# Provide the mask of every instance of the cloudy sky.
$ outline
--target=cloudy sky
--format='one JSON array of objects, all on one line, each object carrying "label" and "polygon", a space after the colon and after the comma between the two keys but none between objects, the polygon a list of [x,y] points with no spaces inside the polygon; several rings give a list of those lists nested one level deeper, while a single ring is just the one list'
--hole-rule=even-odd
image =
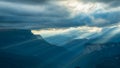
[{"label": "cloudy sky", "polygon": [[[56,37],[65,36],[71,38],[86,38],[94,34],[104,33],[105,30],[109,30],[115,28],[119,28],[116,30],[119,30],[120,26],[120,1],[118,0],[0,0],[0,29],[31,29],[34,34],[38,34],[42,35],[45,39],[49,41],[48,38],[52,37]],[[114,32],[117,33],[115,29],[112,33]],[[58,40],[59,41],[62,39]]]}]

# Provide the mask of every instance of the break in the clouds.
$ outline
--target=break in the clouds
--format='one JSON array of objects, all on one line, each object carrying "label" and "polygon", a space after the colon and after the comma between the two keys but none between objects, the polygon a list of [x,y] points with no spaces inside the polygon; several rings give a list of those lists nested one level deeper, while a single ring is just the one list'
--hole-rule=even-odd
[{"label": "break in the clouds", "polygon": [[85,26],[81,27],[73,28],[59,29],[53,29],[39,30],[32,30],[32,33],[36,35],[40,35],[47,41],[52,44],[59,45],[61,46],[62,45],[65,43],[70,41],[74,39],[81,39],[88,38],[86,39],[92,38],[96,36],[101,33],[103,29],[98,27],[92,27]]},{"label": "break in the clouds", "polygon": [[118,0],[79,0],[85,2],[89,2],[96,3],[94,2],[107,4],[112,7],[116,7],[120,6],[119,2],[120,4],[120,1]]},{"label": "break in the clouds", "polygon": [[19,29],[38,29],[55,28],[61,28],[78,27],[82,26],[99,27],[107,27],[112,26],[118,24],[119,24],[120,20],[120,8],[118,4],[120,2],[117,0],[113,0],[115,1],[109,0],[69,0],[57,0],[59,1],[53,0],[17,0],[1,0],[0,3],[0,28],[3,29],[8,29],[12,28]]}]

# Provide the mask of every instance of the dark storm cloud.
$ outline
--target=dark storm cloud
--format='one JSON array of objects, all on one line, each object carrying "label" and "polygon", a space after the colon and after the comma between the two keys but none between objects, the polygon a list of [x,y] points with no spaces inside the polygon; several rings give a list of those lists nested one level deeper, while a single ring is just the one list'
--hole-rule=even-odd
[{"label": "dark storm cloud", "polygon": [[[3,27],[6,28],[28,28],[32,29],[33,28],[46,28],[59,27],[60,24],[58,24],[62,22],[62,19],[64,23],[64,19],[68,17],[69,13],[65,8],[58,5],[47,3],[40,5],[42,4],[38,5],[24,4],[12,2],[9,2],[1,1],[0,4],[0,27],[3,28]],[[62,24],[64,28],[64,26],[62,23],[61,26]]]},{"label": "dark storm cloud", "polygon": [[[111,26],[115,26],[116,24],[120,24],[120,12],[118,11],[114,12],[110,12],[102,13],[97,13],[93,14],[93,15],[96,21],[97,19],[103,19],[107,21],[105,22],[99,22],[101,23],[92,24],[90,25],[101,27]],[[94,23],[93,21],[92,23]],[[100,20],[98,20],[98,21],[99,21]]]},{"label": "dark storm cloud", "polygon": [[[32,17],[16,16],[6,16],[8,17],[4,16],[6,17],[1,16],[0,19],[1,19],[0,22],[1,20],[0,27],[2,27],[2,29],[4,25],[4,28],[14,28],[27,29],[37,29],[52,28],[61,28],[74,27],[85,26],[89,26],[93,27],[91,26],[100,27],[104,27],[108,26],[107,27],[115,25],[113,26],[115,26],[120,23],[120,13],[118,12],[110,12],[108,13],[95,13],[90,16],[82,14],[73,18],[70,18],[70,19],[58,17],[59,18],[53,17]],[[105,20],[107,21],[101,21],[101,19]],[[94,19],[91,18],[94,17]]]},{"label": "dark storm cloud", "polygon": [[[78,15],[72,18],[69,18],[70,14],[68,10],[64,7],[63,6],[59,6],[53,3],[52,4],[48,3],[45,3],[41,5],[40,3],[39,5],[27,4],[28,3],[24,4],[22,2],[24,1],[22,0],[21,3],[15,2],[11,2],[13,1],[10,2],[6,0],[7,1],[0,1],[0,29],[4,28],[8,29],[11,28],[28,29],[36,29],[53,28],[63,28],[72,27],[87,26],[85,25],[89,26],[93,26],[102,27],[109,26],[119,23],[120,19],[119,20],[120,16],[120,12],[119,11],[115,12],[103,13],[93,13],[91,16],[91,17],[89,15],[83,14]],[[101,22],[96,23],[97,20]],[[104,19],[103,21],[100,21],[100,20]],[[28,1],[26,0],[25,0],[26,2]],[[94,18],[91,18],[92,16]],[[105,19],[107,21],[104,21]],[[42,3],[42,1],[40,2]],[[107,4],[107,1],[106,2]]]},{"label": "dark storm cloud", "polygon": [[92,26],[99,27],[103,27],[116,26],[117,23],[117,25],[120,24],[120,12],[119,11],[115,11],[113,12],[108,12],[100,13],[94,12],[93,14],[89,15],[81,14],[77,16],[70,20],[73,22],[77,25],[80,26],[89,26],[94,27]]},{"label": "dark storm cloud", "polygon": [[21,3],[34,4],[41,4],[46,2],[50,0],[2,0],[0,1],[10,2]]},{"label": "dark storm cloud", "polygon": [[[7,2],[0,2],[0,15],[5,15],[3,16],[7,15],[11,15],[26,16],[47,16],[45,17],[52,16],[50,17],[57,15],[58,16],[67,15],[66,10],[65,11],[64,7],[62,7],[52,4],[49,3],[49,4],[36,5],[22,4]],[[58,14],[59,13],[61,14]]]}]

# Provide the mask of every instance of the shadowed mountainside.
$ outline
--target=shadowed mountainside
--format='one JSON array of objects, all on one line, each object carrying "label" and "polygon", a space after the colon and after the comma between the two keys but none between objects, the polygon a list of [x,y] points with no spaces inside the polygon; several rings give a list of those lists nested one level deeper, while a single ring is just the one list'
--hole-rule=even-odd
[{"label": "shadowed mountainside", "polygon": [[120,49],[120,43],[113,39],[119,38],[119,34],[118,34],[112,38],[110,38],[114,40],[112,43],[111,40],[105,43],[91,43],[91,42],[103,38],[85,39],[79,39],[73,40],[65,44],[63,47],[57,46],[50,44],[47,42],[40,36],[39,37],[32,34],[30,30],[18,30],[13,29],[15,30],[0,30],[0,68],[73,68],[77,67],[84,68],[98,68],[100,67],[105,68],[109,67],[110,64],[112,68],[113,67],[118,68],[120,67],[119,65],[120,59],[119,61]]},{"label": "shadowed mountainside", "polygon": [[[63,60],[57,59],[60,55],[61,57],[63,53],[64,55],[64,52],[68,52],[65,48],[56,46],[54,45],[52,45],[47,42],[43,39],[42,38],[42,37],[38,39],[35,35],[32,34],[30,30],[0,30],[0,68],[46,68],[50,67],[51,68],[55,68],[63,63],[64,60]],[[55,58],[56,57],[56,60],[54,60]],[[57,61],[59,60],[59,62]]]},{"label": "shadowed mountainside", "polygon": [[[76,39],[69,42],[63,45],[63,47],[64,47],[74,52],[75,54],[76,52],[76,59],[72,62],[73,63],[69,65],[68,68],[75,68],[73,67],[78,66],[82,68],[101,68],[99,67],[104,68],[120,68],[120,44],[119,37],[120,39],[120,35],[119,33],[115,35],[107,40],[106,42],[101,42],[101,40],[104,41],[106,38],[105,39],[106,35],[104,37],[103,35],[100,37],[98,37],[90,39]],[[99,42],[94,42],[97,41]]]}]

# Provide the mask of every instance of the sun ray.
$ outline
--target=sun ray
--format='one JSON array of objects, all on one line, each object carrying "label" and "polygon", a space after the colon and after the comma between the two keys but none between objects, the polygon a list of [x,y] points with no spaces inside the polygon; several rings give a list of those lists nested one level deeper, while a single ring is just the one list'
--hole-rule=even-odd
[{"label": "sun ray", "polygon": [[76,0],[68,0],[64,2],[63,1],[63,5],[73,14],[71,15],[76,15],[80,13],[88,13],[93,12],[96,8],[97,10],[98,4],[94,3],[84,3],[79,0],[80,1]]}]

